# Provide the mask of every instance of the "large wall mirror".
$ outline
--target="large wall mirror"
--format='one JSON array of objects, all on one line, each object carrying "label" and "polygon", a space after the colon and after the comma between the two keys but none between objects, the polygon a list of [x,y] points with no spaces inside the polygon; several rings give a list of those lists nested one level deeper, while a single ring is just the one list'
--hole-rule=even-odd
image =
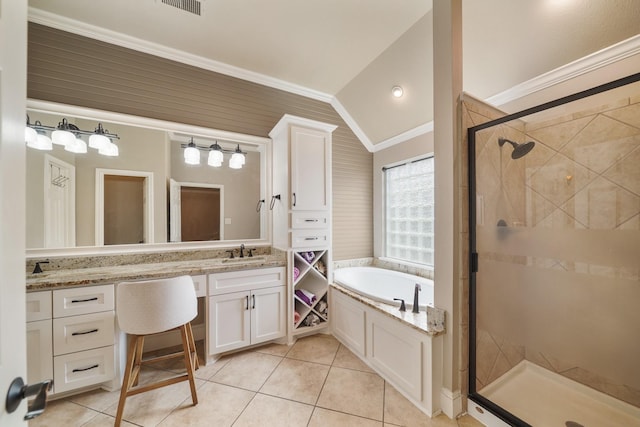
[{"label": "large wall mirror", "polygon": [[[270,190],[270,139],[53,103],[29,100],[27,112],[30,124],[56,127],[64,119],[77,129],[93,131],[100,124],[111,135],[117,135],[119,139],[112,139],[118,147],[118,156],[103,155],[96,149],[89,147],[85,153],[70,152],[62,145],[53,144],[51,151],[27,148],[26,183],[27,255],[41,256],[49,254],[146,250],[154,246],[183,248],[225,246],[235,242],[267,244],[270,238],[269,211],[264,202]],[[222,165],[213,167],[208,164],[208,155],[212,144],[222,153]],[[185,161],[185,149],[190,145],[196,147],[199,164]],[[242,163],[237,159],[230,164],[230,158],[237,152],[243,155]],[[50,137],[51,129],[42,132]],[[85,142],[89,135],[80,135]]]}]

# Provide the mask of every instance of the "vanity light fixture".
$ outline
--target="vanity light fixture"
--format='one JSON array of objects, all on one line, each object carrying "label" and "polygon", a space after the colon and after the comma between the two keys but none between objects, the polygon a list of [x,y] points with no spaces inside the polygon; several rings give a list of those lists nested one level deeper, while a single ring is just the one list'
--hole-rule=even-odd
[{"label": "vanity light fixture", "polygon": [[397,98],[399,98],[403,96],[403,89],[401,86],[395,85],[397,86],[393,86],[391,91],[393,96]]},{"label": "vanity light fixture", "polygon": [[[52,144],[63,146],[65,150],[74,153],[87,153],[87,143],[80,137],[85,136],[89,136],[89,147],[97,149],[100,154],[108,156],[117,156],[119,151],[117,146],[111,141],[120,137],[116,134],[112,134],[103,128],[102,124],[98,122],[98,127],[93,131],[87,131],[79,129],[76,125],[69,123],[65,117],[56,127],[43,125],[39,120],[32,125],[27,114],[27,121],[25,131],[25,139],[27,146],[33,148],[41,150],[52,150]],[[51,132],[51,137],[47,137],[47,132]],[[36,136],[34,141],[34,132]]]},{"label": "vanity light fixture", "polygon": [[208,152],[207,165],[214,167],[220,167],[224,161],[224,154],[230,154],[232,155],[229,161],[229,167],[233,169],[240,169],[246,162],[245,153],[240,148],[238,143],[235,150],[225,149],[216,141],[211,146],[200,146],[194,143],[193,136],[188,144],[181,144],[181,147],[184,148],[184,158],[186,164],[195,165],[200,164],[200,155],[199,151],[204,151]]}]

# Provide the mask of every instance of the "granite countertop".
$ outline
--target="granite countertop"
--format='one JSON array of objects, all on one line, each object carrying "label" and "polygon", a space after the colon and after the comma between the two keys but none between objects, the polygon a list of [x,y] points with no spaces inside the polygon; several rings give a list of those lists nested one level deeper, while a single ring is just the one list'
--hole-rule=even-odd
[{"label": "granite countertop", "polygon": [[428,321],[426,311],[423,310],[416,314],[409,311],[404,312],[400,312],[397,306],[392,305],[376,301],[345,288],[336,283],[332,283],[331,287],[340,292],[355,299],[360,302],[373,308],[381,312],[390,317],[396,318],[403,323],[421,332],[433,337],[444,334],[444,312],[442,309],[432,308],[437,314],[438,319],[432,319],[441,323],[443,326],[436,329],[432,327],[433,321]]},{"label": "granite countertop", "polygon": [[229,259],[224,258],[189,260],[136,264],[104,266],[85,268],[72,268],[46,271],[42,273],[32,274],[27,274],[26,281],[27,292],[38,291],[53,289],[114,283],[123,281],[173,277],[181,275],[194,275],[250,269],[286,266],[286,259],[281,256],[266,255],[262,256]]}]

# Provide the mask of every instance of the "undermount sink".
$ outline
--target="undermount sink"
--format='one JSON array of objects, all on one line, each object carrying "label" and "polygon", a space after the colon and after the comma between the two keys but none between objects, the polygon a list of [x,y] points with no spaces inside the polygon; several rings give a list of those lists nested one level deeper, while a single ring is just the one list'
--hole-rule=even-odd
[{"label": "undermount sink", "polygon": [[227,258],[222,260],[222,263],[246,263],[259,262],[263,262],[266,258],[262,256],[253,256],[255,257],[250,257],[238,258],[240,257],[232,258]]}]

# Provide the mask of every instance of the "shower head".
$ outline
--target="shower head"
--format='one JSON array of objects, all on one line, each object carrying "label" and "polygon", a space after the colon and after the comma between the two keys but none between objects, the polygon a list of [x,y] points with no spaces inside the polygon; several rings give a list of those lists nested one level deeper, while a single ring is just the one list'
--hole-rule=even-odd
[{"label": "shower head", "polygon": [[505,143],[510,143],[513,147],[513,151],[511,155],[512,159],[518,159],[524,156],[532,150],[535,146],[535,142],[531,141],[521,144],[512,141],[505,138],[499,138],[498,143],[501,148]]}]

